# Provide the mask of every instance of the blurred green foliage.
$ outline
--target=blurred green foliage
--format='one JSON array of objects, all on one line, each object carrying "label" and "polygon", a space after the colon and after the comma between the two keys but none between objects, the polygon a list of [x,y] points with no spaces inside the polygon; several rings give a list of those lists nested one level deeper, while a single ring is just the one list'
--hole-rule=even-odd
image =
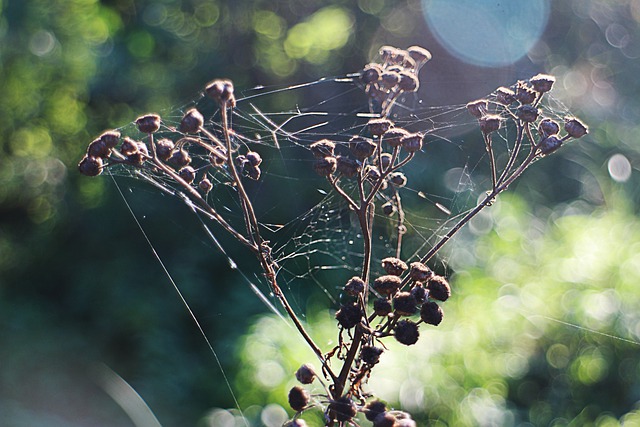
[{"label": "blurred green foliage", "polygon": [[[196,425],[212,407],[234,408],[234,401],[215,362],[143,238],[109,178],[80,179],[75,166],[92,138],[104,129],[123,126],[145,111],[171,112],[196,98],[204,83],[215,77],[232,76],[239,91],[258,85],[275,87],[358,71],[382,44],[423,45],[435,54],[421,96],[427,105],[460,104],[541,70],[558,73],[558,98],[583,113],[593,137],[533,167],[515,189],[528,202],[505,203],[492,214],[497,227],[508,220],[509,227],[483,236],[465,235],[476,250],[474,266],[459,262],[460,245],[447,256],[456,272],[456,296],[445,310],[449,324],[428,333],[435,346],[421,353],[387,352],[387,369],[403,378],[407,370],[394,371],[394,366],[420,366],[410,373],[425,383],[423,406],[396,393],[388,398],[432,419],[439,417],[453,425],[481,424],[472,414],[488,412],[537,425],[572,424],[617,425],[613,421],[633,412],[637,382],[636,345],[558,323],[564,321],[636,341],[633,279],[637,274],[633,251],[640,194],[635,168],[627,182],[613,183],[606,167],[612,154],[623,154],[633,167],[638,164],[638,73],[640,8],[634,1],[555,1],[546,33],[526,61],[503,69],[483,69],[460,64],[437,45],[423,22],[420,2],[383,0],[333,1],[96,0],[0,1],[0,343],[0,424],[12,426],[128,425],[128,418],[97,384],[94,366],[104,362],[134,386],[164,425]],[[224,370],[232,381],[241,406],[282,402],[295,364],[311,360],[294,341],[280,349],[260,340],[285,324],[268,318],[257,321],[253,346],[243,345],[238,357],[236,340],[265,307],[210,244],[202,244],[202,229],[179,202],[130,183],[135,189],[134,209],[151,213],[143,225],[213,341]],[[291,90],[264,100],[272,110],[290,110],[302,101],[313,105],[329,95],[321,92],[301,101]],[[329,342],[332,317],[325,312],[311,316],[313,332]],[[556,224],[531,235],[523,232],[535,221],[526,211],[540,218],[561,218]],[[441,170],[423,172],[425,181],[441,182]],[[566,214],[588,214],[605,201],[611,211],[596,210],[593,217]],[[477,155],[467,144],[456,154],[461,157]],[[259,368],[272,374],[271,383],[253,372]],[[587,266],[576,264],[582,256],[592,260]],[[242,253],[224,244],[235,259]],[[254,357],[268,354],[270,365]],[[304,307],[307,294],[297,296]]]}]

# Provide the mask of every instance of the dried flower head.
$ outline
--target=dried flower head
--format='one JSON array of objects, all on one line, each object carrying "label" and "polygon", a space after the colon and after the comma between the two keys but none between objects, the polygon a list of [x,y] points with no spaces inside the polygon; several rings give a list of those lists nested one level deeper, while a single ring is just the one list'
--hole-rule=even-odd
[{"label": "dried flower head", "polygon": [[432,54],[428,50],[423,48],[419,46],[412,46],[407,49],[408,54],[414,59],[416,63],[418,68],[421,67],[425,63],[432,59]]},{"label": "dried flower head", "polygon": [[401,279],[397,276],[393,275],[385,275],[376,279],[374,282],[373,288],[382,295],[392,295],[396,293],[400,287],[401,283]]},{"label": "dried flower head", "polygon": [[539,112],[538,108],[531,105],[522,105],[516,110],[516,114],[518,118],[524,122],[529,122],[529,123],[533,122],[538,119]]},{"label": "dried flower head", "polygon": [[168,164],[169,163],[177,168],[181,168],[190,164],[192,160],[185,148],[180,148],[179,150],[174,150],[168,160]]},{"label": "dried flower head", "polygon": [[413,153],[421,150],[422,146],[423,134],[419,133],[412,133],[401,137],[401,141],[403,149],[410,153]]},{"label": "dried flower head", "polygon": [[198,186],[202,192],[206,194],[210,192],[212,190],[213,186],[213,185],[209,179],[205,176],[199,181]]},{"label": "dried flower head", "polygon": [[388,274],[397,276],[401,276],[408,268],[407,264],[403,261],[395,257],[387,257],[389,258],[384,258],[381,262],[382,267]]},{"label": "dried flower head", "polygon": [[367,138],[359,136],[355,136],[351,138],[349,144],[350,148],[356,158],[360,160],[363,160],[373,155],[376,150],[376,145],[374,142]]},{"label": "dried flower head", "polygon": [[537,93],[529,87],[523,82],[519,82],[516,89],[516,99],[523,105],[531,104],[535,101],[537,97]]},{"label": "dried flower head", "polygon": [[99,176],[102,172],[103,166],[103,162],[101,158],[89,156],[84,156],[78,165],[78,169],[80,173],[86,176]]},{"label": "dried flower head", "polygon": [[344,396],[332,401],[328,406],[327,413],[329,418],[336,421],[341,422],[345,422],[350,420],[357,415],[357,408],[355,404],[352,399],[346,396]]},{"label": "dried flower head", "polygon": [[373,427],[397,427],[396,418],[391,412],[384,412],[377,415],[373,422]]},{"label": "dried flower head", "polygon": [[313,166],[316,173],[321,176],[325,177],[331,175],[336,171],[337,167],[337,161],[335,157],[327,156],[328,157],[320,158],[315,160]]},{"label": "dried flower head", "polygon": [[427,299],[429,294],[428,293],[428,292],[421,283],[418,283],[417,285],[412,288],[411,289],[411,293],[414,297],[417,303],[420,304],[424,303]]},{"label": "dried flower head", "polygon": [[451,293],[450,285],[446,279],[441,276],[435,275],[431,278],[430,278],[427,284],[427,287],[429,291],[429,296],[434,299],[439,300],[444,302],[450,297]]},{"label": "dried flower head", "polygon": [[179,131],[185,133],[197,133],[204,124],[204,118],[202,114],[196,109],[192,108],[185,113],[178,128]]},{"label": "dried flower head", "polygon": [[555,135],[559,132],[560,128],[558,123],[549,118],[542,119],[538,125],[538,132],[543,136]]},{"label": "dried flower head", "polygon": [[261,175],[261,171],[260,167],[252,165],[249,161],[247,161],[244,168],[244,172],[245,176],[246,176],[252,180],[256,181],[260,179]]},{"label": "dried flower head", "polygon": [[398,85],[399,89],[405,92],[416,92],[419,87],[419,80],[416,74],[409,71],[404,70],[399,72],[400,78]]},{"label": "dried flower head", "polygon": [[402,128],[390,128],[383,136],[383,142],[388,144],[392,147],[398,147],[402,145],[402,138],[410,134],[408,131]]},{"label": "dried flower head", "polygon": [[410,316],[416,313],[418,303],[412,293],[408,292],[398,292],[393,298],[393,307],[396,313],[401,316]]},{"label": "dried flower head", "polygon": [[480,118],[479,121],[480,129],[485,135],[491,133],[500,129],[503,119],[498,115],[490,114],[492,115],[487,115]]},{"label": "dried flower head", "polygon": [[311,144],[309,147],[314,157],[319,158],[323,158],[329,156],[334,156],[335,143],[327,139],[322,139]]},{"label": "dried flower head", "polygon": [[577,139],[580,138],[588,133],[588,127],[578,119],[574,117],[565,117],[565,122],[564,126],[565,130],[569,136]]},{"label": "dried flower head", "polygon": [[389,175],[389,182],[390,182],[395,186],[399,188],[403,187],[407,184],[407,179],[403,172],[394,172]]},{"label": "dried flower head", "polygon": [[161,117],[155,114],[148,114],[138,117],[135,122],[139,130],[144,133],[154,133],[159,130],[160,127]]},{"label": "dried flower head", "polygon": [[360,75],[361,80],[366,84],[374,83],[378,81],[380,77],[383,72],[383,68],[379,64],[375,63],[370,63],[365,66]]},{"label": "dried flower head", "polygon": [[488,101],[485,99],[481,99],[479,100],[473,101],[466,104],[466,107],[470,114],[477,118],[483,117],[486,113],[488,109]]},{"label": "dried flower head", "polygon": [[335,316],[341,326],[346,329],[350,329],[357,325],[362,320],[363,314],[361,307],[357,302],[353,304],[345,304],[337,311]]},{"label": "dried flower head", "polygon": [[235,100],[233,83],[229,80],[225,79],[219,79],[211,81],[205,88],[205,91],[207,95],[217,102],[223,106],[234,108],[235,106],[236,100]]},{"label": "dried flower head", "polygon": [[137,142],[132,139],[128,137],[125,137],[120,147],[120,150],[124,156],[129,156],[138,152],[139,152],[139,146]]},{"label": "dried flower head", "polygon": [[257,167],[262,163],[262,159],[260,155],[256,152],[252,151],[249,151],[245,156],[246,159],[252,166]]},{"label": "dried flower head", "polygon": [[392,127],[393,123],[389,120],[385,118],[377,118],[368,120],[367,126],[369,131],[372,136],[378,136],[382,135]]},{"label": "dried flower head", "polygon": [[383,212],[386,216],[392,216],[397,210],[396,206],[393,203],[389,202],[385,202],[381,207],[381,208]]},{"label": "dried flower head", "polygon": [[550,154],[560,148],[562,144],[563,140],[556,135],[550,135],[543,138],[540,142],[537,147],[540,150],[541,154],[546,155]]},{"label": "dried flower head", "polygon": [[385,298],[379,298],[374,301],[373,308],[374,312],[377,316],[384,317],[388,315],[393,311],[391,301]]},{"label": "dried flower head", "polygon": [[390,71],[385,71],[381,76],[381,84],[388,89],[395,88],[393,87],[397,86],[400,80],[400,75],[398,72]]},{"label": "dried flower head", "polygon": [[443,312],[440,306],[436,302],[432,301],[428,301],[423,303],[421,307],[420,314],[421,320],[426,323],[436,326],[440,324],[443,318]]},{"label": "dried flower head", "polygon": [[394,330],[394,336],[397,341],[405,345],[412,345],[416,343],[419,337],[419,329],[417,324],[409,319],[405,319],[398,322]]},{"label": "dried flower head", "polygon": [[544,74],[539,74],[532,77],[529,81],[534,90],[540,93],[544,93],[550,91],[552,87],[555,82],[555,77],[550,75]]},{"label": "dried flower head", "polygon": [[496,102],[505,105],[509,105],[517,101],[515,91],[505,87],[501,87],[496,90]]},{"label": "dried flower head", "polygon": [[343,156],[336,156],[337,164],[337,171],[343,175],[349,178],[353,177],[357,174],[359,170],[359,166],[357,162],[350,158]]},{"label": "dried flower head", "polygon": [[155,141],[155,146],[156,154],[161,161],[166,161],[170,158],[175,147],[175,144],[170,140],[165,138]]},{"label": "dried flower head", "polygon": [[305,420],[301,418],[298,418],[293,420],[287,421],[284,425],[283,423],[283,427],[308,427],[308,425]]},{"label": "dried flower head", "polygon": [[288,401],[291,408],[298,412],[303,410],[309,403],[310,399],[310,395],[308,391],[303,388],[299,386],[294,386],[289,392],[288,397]]},{"label": "dried flower head", "polygon": [[98,138],[90,143],[87,149],[87,156],[92,157],[96,157],[105,158],[109,156],[112,150],[107,145],[102,139]]},{"label": "dried flower head", "polygon": [[120,132],[113,130],[109,131],[107,131],[103,133],[99,136],[99,139],[103,141],[108,148],[112,149],[116,147],[119,142],[121,136]]},{"label": "dried flower head", "polygon": [[350,295],[356,296],[364,292],[366,285],[364,281],[358,276],[354,276],[348,281],[344,287],[345,292]]},{"label": "dried flower head", "polygon": [[296,371],[295,376],[298,381],[303,384],[311,384],[315,380],[316,376],[315,370],[312,365],[308,364],[304,364]]},{"label": "dried flower head", "polygon": [[196,174],[194,168],[190,166],[185,166],[178,171],[179,176],[186,182],[190,185],[195,179]]},{"label": "dried flower head", "polygon": [[376,400],[369,402],[365,405],[364,410],[365,416],[367,420],[372,421],[380,414],[385,412],[387,409],[385,403],[379,400]]},{"label": "dried flower head", "polygon": [[380,356],[383,352],[383,348],[372,346],[366,345],[361,348],[361,357],[363,362],[373,366],[379,362]]},{"label": "dried flower head", "polygon": [[433,276],[433,271],[429,267],[424,264],[420,262],[414,262],[410,264],[410,271],[409,275],[412,280],[420,282],[424,282]]}]

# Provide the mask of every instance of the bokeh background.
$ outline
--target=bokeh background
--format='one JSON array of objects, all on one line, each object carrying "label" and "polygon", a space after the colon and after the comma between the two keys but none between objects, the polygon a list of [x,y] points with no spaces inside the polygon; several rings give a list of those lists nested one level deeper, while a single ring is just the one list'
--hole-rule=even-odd
[{"label": "bokeh background", "polygon": [[[155,245],[212,340],[220,365],[206,346],[145,241],[110,178],[86,179],[75,170],[88,142],[104,129],[124,126],[146,111],[169,111],[195,98],[207,80],[232,75],[237,88],[278,87],[356,71],[375,56],[380,44],[426,46],[433,54],[419,94],[427,105],[456,105],[481,97],[498,87],[543,71],[558,76],[554,95],[590,126],[590,136],[535,165],[511,191],[449,247],[444,261],[455,291],[442,326],[425,331],[420,344],[409,349],[391,345],[371,386],[392,405],[412,412],[421,425],[489,426],[640,425],[640,289],[640,232],[638,183],[640,102],[640,2],[636,0],[582,0],[518,2],[415,0],[248,1],[0,0],[0,423],[4,426],[135,426],[115,396],[125,395],[118,377],[134,387],[162,426],[234,426],[235,399],[253,425],[275,426],[282,422],[288,388],[297,365],[314,359],[285,323],[274,316],[200,233],[181,203],[141,192],[141,202],[158,220],[146,225]],[[313,301],[304,312],[314,336],[335,341],[331,302],[314,289],[297,294],[300,308]],[[300,101],[291,90],[265,100],[275,111],[292,109]],[[440,183],[443,175],[436,170],[423,178]],[[149,416],[137,425],[152,425]]]}]

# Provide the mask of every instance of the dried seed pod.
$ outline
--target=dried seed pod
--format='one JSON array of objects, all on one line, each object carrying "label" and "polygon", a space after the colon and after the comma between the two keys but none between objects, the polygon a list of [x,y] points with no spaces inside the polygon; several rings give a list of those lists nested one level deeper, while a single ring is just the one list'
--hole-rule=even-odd
[{"label": "dried seed pod", "polygon": [[519,82],[516,89],[516,99],[523,105],[527,105],[533,103],[537,97],[537,93],[522,82]]},{"label": "dried seed pod", "polygon": [[359,167],[358,163],[354,160],[347,157],[341,156],[336,156],[337,164],[337,171],[343,175],[349,178],[353,177],[359,172]]},{"label": "dried seed pod", "polygon": [[377,118],[375,119],[370,119],[367,124],[368,130],[372,136],[378,136],[382,135],[393,126],[393,123],[389,120],[385,118]]},{"label": "dried seed pod", "polygon": [[360,277],[354,276],[348,281],[344,287],[346,293],[352,296],[357,296],[365,291],[366,284]]},{"label": "dried seed pod", "polygon": [[357,302],[353,304],[348,304],[342,305],[340,309],[336,313],[335,317],[338,322],[342,327],[346,329],[350,329],[357,325],[362,320],[363,314],[361,307]]},{"label": "dried seed pod", "polygon": [[298,418],[297,419],[291,420],[282,425],[284,426],[282,427],[308,427],[308,425],[304,419]]},{"label": "dried seed pod", "polygon": [[196,109],[194,108],[187,111],[183,117],[180,124],[178,128],[179,131],[185,133],[197,133],[204,124],[204,116]]},{"label": "dried seed pod", "polygon": [[398,50],[398,48],[392,46],[384,45],[386,46],[383,46],[379,49],[379,53],[384,62],[389,62],[395,57],[396,53]]},{"label": "dried seed pod", "polygon": [[574,117],[565,117],[565,122],[564,126],[565,130],[569,136],[577,139],[580,138],[588,133],[588,127],[578,119]]},{"label": "dried seed pod", "polygon": [[295,376],[298,381],[303,384],[311,384],[315,380],[316,376],[315,370],[312,365],[308,364],[304,364],[296,371]]},{"label": "dried seed pod", "polygon": [[434,275],[433,271],[429,267],[424,264],[420,262],[414,262],[410,264],[410,272],[409,274],[411,279],[415,281],[422,282],[426,281]]},{"label": "dried seed pod", "polygon": [[384,412],[377,415],[373,422],[373,427],[397,427],[396,420],[395,416],[389,412]]},{"label": "dried seed pod", "polygon": [[344,396],[332,401],[328,406],[327,412],[330,419],[335,420],[339,422],[345,422],[350,420],[357,415],[357,408],[355,404],[352,399],[346,396]]},{"label": "dried seed pod", "polygon": [[104,158],[108,157],[111,153],[111,149],[107,145],[100,137],[90,143],[87,149],[87,156],[92,157],[97,157]]},{"label": "dried seed pod", "polygon": [[405,175],[401,172],[394,172],[390,174],[389,175],[389,181],[395,186],[399,188],[401,188],[405,186],[407,182],[407,179]]},{"label": "dried seed pod", "polygon": [[383,298],[379,298],[374,301],[373,305],[374,313],[378,316],[384,317],[389,315],[392,311],[392,305],[390,300]]},{"label": "dried seed pod", "polygon": [[253,166],[257,167],[258,166],[262,163],[262,159],[260,155],[256,152],[252,151],[249,151],[245,156],[246,160]]},{"label": "dried seed pod", "polygon": [[[416,92],[419,87],[419,80],[416,74],[412,72],[404,70],[399,73],[400,77],[399,81],[398,86],[402,91],[407,92]],[[415,67],[411,67],[412,69]]]},{"label": "dried seed pod", "polygon": [[420,314],[421,320],[426,323],[436,326],[440,324],[443,318],[443,312],[440,306],[436,302],[432,301],[428,301],[423,303],[421,307]]},{"label": "dried seed pod", "polygon": [[125,137],[121,145],[120,150],[121,151],[123,155],[128,156],[139,152],[140,149],[138,143],[132,139],[128,137]]},{"label": "dried seed pod", "polygon": [[417,324],[410,320],[406,319],[398,322],[394,330],[394,336],[397,341],[405,345],[412,345],[416,343],[419,337],[419,329]]},{"label": "dried seed pod", "polygon": [[552,87],[555,82],[555,77],[550,75],[544,74],[539,74],[532,77],[529,81],[534,90],[540,93],[544,93],[550,91]]},{"label": "dried seed pod", "polygon": [[175,145],[172,140],[166,139],[161,139],[156,141],[155,140],[156,148],[156,154],[161,161],[166,161],[170,158],[175,147]]},{"label": "dried seed pod", "polygon": [[155,114],[148,114],[138,117],[135,122],[138,128],[141,132],[151,134],[149,133],[154,133],[159,130],[160,127],[161,117]]},{"label": "dried seed pod", "polygon": [[402,138],[409,135],[408,131],[402,128],[390,128],[383,136],[383,142],[388,144],[392,147],[398,147],[402,145]]},{"label": "dried seed pod", "polygon": [[559,132],[560,128],[557,122],[554,121],[549,118],[545,118],[540,121],[538,128],[538,132],[544,137],[551,135],[555,135]]},{"label": "dried seed pod", "polygon": [[117,131],[113,130],[109,131],[107,131],[100,135],[99,139],[103,141],[108,148],[112,149],[116,147],[119,142],[121,134]]},{"label": "dried seed pod", "polygon": [[380,356],[383,352],[383,348],[372,346],[366,345],[361,348],[361,357],[363,362],[369,365],[374,365],[379,362]]},{"label": "dried seed pod", "polygon": [[534,107],[531,105],[521,105],[516,111],[516,116],[524,122],[529,122],[529,123],[533,122],[538,119],[539,112],[538,108]]},{"label": "dried seed pod", "polygon": [[336,171],[337,167],[337,161],[335,157],[328,156],[323,158],[317,159],[314,162],[313,166],[316,173],[321,176],[326,177],[332,175]]},{"label": "dried seed pod", "polygon": [[289,392],[288,397],[288,401],[292,409],[298,412],[302,411],[309,403],[310,399],[310,395],[307,390],[299,386],[294,386]]},{"label": "dried seed pod", "polygon": [[365,405],[364,410],[365,416],[367,420],[372,421],[380,414],[384,413],[387,409],[385,403],[379,400],[376,400],[369,402]]},{"label": "dried seed pod", "polygon": [[389,257],[382,259],[381,264],[383,268],[388,274],[397,276],[401,276],[408,268],[407,264],[403,261],[398,258],[394,257]]},{"label": "dried seed pod", "polygon": [[392,216],[397,210],[396,206],[392,203],[390,202],[386,202],[388,203],[384,203],[381,207],[383,212],[386,216]]},{"label": "dried seed pod", "polygon": [[220,147],[214,147],[212,151],[210,152],[209,157],[209,161],[212,166],[217,167],[221,166],[226,163],[227,159],[226,150]]},{"label": "dried seed pod", "polygon": [[174,150],[168,160],[168,164],[169,163],[177,168],[181,168],[190,164],[192,160],[188,153],[184,148],[177,149],[179,150]]},{"label": "dried seed pod", "polygon": [[185,166],[178,171],[179,176],[186,182],[190,185],[195,179],[196,173],[193,167],[189,166]]},{"label": "dried seed pod", "polygon": [[207,95],[220,104],[229,107],[234,108],[236,103],[234,95],[234,89],[233,84],[230,80],[224,79],[218,79],[212,81],[205,86],[205,91]]},{"label": "dried seed pod", "polygon": [[470,114],[479,119],[485,115],[488,110],[488,101],[485,99],[481,99],[479,100],[473,101],[466,104],[466,107]]},{"label": "dried seed pod", "polygon": [[381,76],[381,83],[385,88],[389,89],[393,88],[397,86],[400,80],[400,74],[397,72],[389,71],[385,71]]},{"label": "dried seed pod", "polygon": [[383,68],[379,64],[375,63],[370,63],[365,66],[360,75],[361,80],[366,84],[374,83],[378,81],[380,77],[383,72]]},{"label": "dried seed pod", "polygon": [[401,279],[397,276],[393,275],[383,275],[376,279],[374,282],[373,288],[379,293],[386,296],[393,295],[397,292],[400,287],[401,283]]},{"label": "dried seed pod", "polygon": [[314,157],[320,159],[325,157],[334,155],[335,143],[327,139],[322,139],[311,144],[309,147]]},{"label": "dried seed pod", "polygon": [[411,289],[411,293],[414,297],[417,303],[417,304],[421,304],[425,302],[427,300],[428,296],[429,295],[427,290],[419,283]]},{"label": "dried seed pod", "polygon": [[398,292],[393,298],[393,306],[396,313],[401,316],[410,316],[416,313],[418,303],[414,296],[409,292]]},{"label": "dried seed pod", "polygon": [[359,136],[355,136],[351,138],[349,144],[350,148],[354,155],[358,160],[363,160],[373,155],[377,147],[375,143],[369,139],[364,137]]},{"label": "dried seed pod", "polygon": [[493,132],[498,130],[501,126],[502,122],[502,118],[498,115],[487,115],[480,118],[479,121],[480,129],[485,135]]},{"label": "dried seed pod", "polygon": [[393,158],[393,156],[389,153],[382,153],[381,156],[380,169],[383,171],[387,170],[391,166],[391,162]]},{"label": "dried seed pod", "polygon": [[416,423],[409,414],[403,411],[389,411],[395,418],[395,422],[394,427],[417,427]]},{"label": "dried seed pod", "polygon": [[198,184],[199,188],[206,194],[210,192],[213,187],[213,185],[209,179],[206,176],[202,178]]},{"label": "dried seed pod", "polygon": [[78,168],[80,173],[86,176],[97,176],[101,174],[103,167],[103,162],[101,158],[97,157],[86,156],[78,163]]},{"label": "dried seed pod", "polygon": [[403,149],[410,153],[413,153],[421,150],[422,146],[423,135],[420,133],[412,133],[401,137],[401,141]]},{"label": "dried seed pod", "polygon": [[431,277],[427,283],[427,287],[429,291],[429,296],[434,299],[439,300],[444,302],[450,297],[451,293],[450,285],[446,279],[441,276],[435,275]]},{"label": "dried seed pod", "polygon": [[538,148],[543,155],[548,155],[555,151],[561,147],[563,141],[556,135],[549,135],[541,140],[539,144],[538,143]]},{"label": "dried seed pod", "polygon": [[419,46],[412,46],[407,48],[407,52],[411,58],[413,58],[416,63],[418,67],[422,65],[432,59],[432,54],[426,49]]},{"label": "dried seed pod", "polygon": [[515,91],[505,87],[501,87],[496,90],[496,102],[505,105],[509,105],[517,101]]},{"label": "dried seed pod", "polygon": [[261,171],[260,167],[256,166],[253,166],[250,162],[246,161],[248,162],[245,165],[244,172],[247,177],[251,179],[256,181],[260,179],[261,175]]}]

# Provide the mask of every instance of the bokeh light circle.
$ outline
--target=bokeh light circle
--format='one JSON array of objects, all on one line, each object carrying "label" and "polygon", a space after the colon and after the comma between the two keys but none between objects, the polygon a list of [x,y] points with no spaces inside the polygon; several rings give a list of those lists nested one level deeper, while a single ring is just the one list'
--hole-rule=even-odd
[{"label": "bokeh light circle", "polygon": [[538,40],[545,28],[549,17],[549,9],[548,0],[507,1],[500,2],[485,0],[422,0],[423,12],[427,24],[437,39],[451,54],[468,63],[488,67],[497,67],[509,65],[521,59]]}]

